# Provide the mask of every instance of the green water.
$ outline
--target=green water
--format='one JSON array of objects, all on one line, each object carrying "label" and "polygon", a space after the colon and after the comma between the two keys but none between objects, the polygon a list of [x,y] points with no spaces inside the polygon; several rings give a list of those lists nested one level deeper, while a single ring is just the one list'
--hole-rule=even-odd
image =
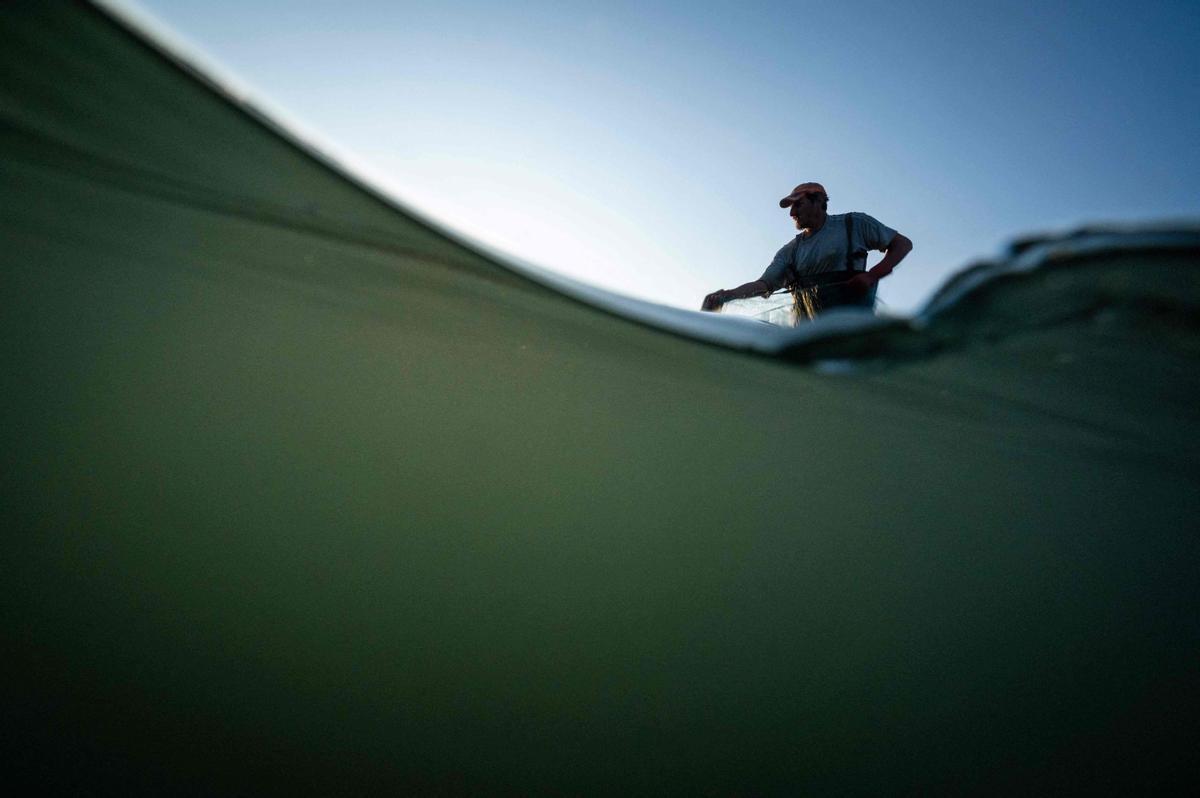
[{"label": "green water", "polygon": [[[10,759],[45,786],[113,792],[651,792],[718,793],[1158,791],[1193,787],[1200,643],[1197,585],[1198,442],[1195,250],[1120,254],[1064,264],[1034,279],[999,281],[942,312],[928,329],[800,345],[776,359],[748,356],[633,324],[554,294],[416,224],[281,142],[86,6],[9,4],[0,10],[0,221],[3,273],[3,641],[9,673],[2,685]],[[853,376],[824,374],[820,361],[847,356],[865,364]]]}]

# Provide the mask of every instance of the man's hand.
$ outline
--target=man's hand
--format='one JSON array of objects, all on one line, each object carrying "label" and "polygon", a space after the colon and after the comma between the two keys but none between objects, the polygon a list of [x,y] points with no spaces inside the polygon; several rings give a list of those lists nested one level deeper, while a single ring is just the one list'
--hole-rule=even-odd
[{"label": "man's hand", "polygon": [[718,290],[707,295],[704,299],[702,305],[701,310],[706,311],[716,311],[729,299],[727,290]]},{"label": "man's hand", "polygon": [[865,297],[877,283],[879,278],[867,272],[860,272],[850,279],[845,285],[847,293],[851,296],[857,298]]}]

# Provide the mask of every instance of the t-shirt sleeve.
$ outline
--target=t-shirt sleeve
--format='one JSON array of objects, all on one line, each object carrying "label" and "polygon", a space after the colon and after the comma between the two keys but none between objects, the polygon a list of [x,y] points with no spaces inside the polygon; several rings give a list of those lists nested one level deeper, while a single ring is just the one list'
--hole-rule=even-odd
[{"label": "t-shirt sleeve", "polygon": [[791,242],[778,251],[770,264],[759,279],[768,285],[772,290],[776,290],[784,285],[786,281],[792,248]]},{"label": "t-shirt sleeve", "polygon": [[866,248],[883,251],[897,234],[895,230],[883,224],[866,213],[854,213],[855,231]]}]

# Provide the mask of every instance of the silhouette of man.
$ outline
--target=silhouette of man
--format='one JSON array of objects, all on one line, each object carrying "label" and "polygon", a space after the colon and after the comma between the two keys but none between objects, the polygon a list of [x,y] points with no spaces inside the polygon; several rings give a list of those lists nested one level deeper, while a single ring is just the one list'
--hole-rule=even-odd
[{"label": "silhouette of man", "polygon": [[[705,297],[701,310],[716,311],[727,301],[759,295],[766,296],[785,286],[796,291],[804,315],[810,318],[819,312],[834,307],[860,307],[873,310],[878,281],[890,273],[912,249],[912,241],[865,213],[827,214],[828,194],[820,183],[808,182],[799,185],[779,203],[781,208],[788,208],[799,234],[781,249],[759,279],[734,288],[715,291]],[[865,269],[868,250],[884,251],[884,257],[870,270]]]}]

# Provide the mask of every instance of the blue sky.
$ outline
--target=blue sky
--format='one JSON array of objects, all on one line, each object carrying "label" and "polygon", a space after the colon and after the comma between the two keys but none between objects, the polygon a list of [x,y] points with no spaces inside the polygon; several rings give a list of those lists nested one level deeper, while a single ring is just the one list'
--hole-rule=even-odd
[{"label": "blue sky", "polygon": [[645,299],[695,309],[706,292],[756,278],[794,230],[776,201],[800,181],[820,180],[831,194],[830,211],[863,210],[912,238],[916,250],[879,289],[887,310],[910,313],[951,273],[1020,235],[1088,223],[1200,217],[1200,7],[1194,2],[1092,3],[916,3],[492,2],[445,0],[435,3],[293,0],[138,0],[145,10],[273,103],[369,168],[370,175],[405,202],[467,235],[547,268]]}]

